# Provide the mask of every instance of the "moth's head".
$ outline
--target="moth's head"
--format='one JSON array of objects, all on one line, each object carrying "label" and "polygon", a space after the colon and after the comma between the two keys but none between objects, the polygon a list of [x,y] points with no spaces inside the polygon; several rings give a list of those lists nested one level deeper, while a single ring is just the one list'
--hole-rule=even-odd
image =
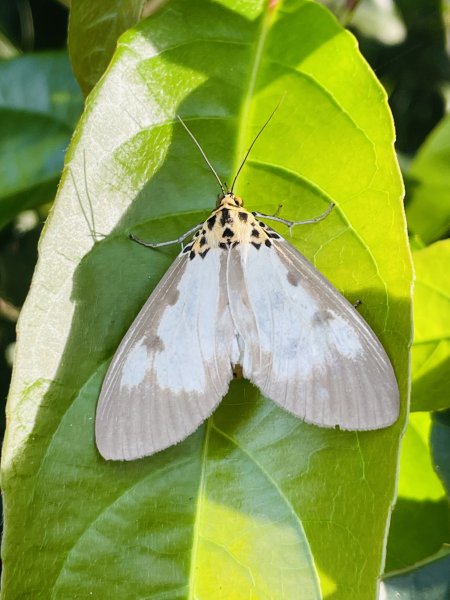
[{"label": "moth's head", "polygon": [[243,199],[233,193],[230,191],[225,194],[219,195],[216,203],[216,207],[224,206],[241,207],[243,206]]}]

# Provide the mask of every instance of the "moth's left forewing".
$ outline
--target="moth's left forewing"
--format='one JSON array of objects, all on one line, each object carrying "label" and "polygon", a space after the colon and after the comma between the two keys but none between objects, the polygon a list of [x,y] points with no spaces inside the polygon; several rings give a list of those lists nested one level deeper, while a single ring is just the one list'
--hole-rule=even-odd
[{"label": "moth's left forewing", "polygon": [[398,418],[399,408],[398,387],[390,361],[383,347],[371,329],[350,303],[289,243],[281,238],[273,241],[271,246],[262,245],[257,249],[247,243],[231,250],[228,273],[230,307],[237,331],[243,340],[244,353],[241,357],[244,375],[258,386],[263,393],[289,411],[309,422],[322,426],[356,430],[377,429],[391,424]]},{"label": "moth's left forewing", "polygon": [[225,287],[218,285],[225,276],[226,256],[217,250],[212,250],[203,258],[196,256],[192,261],[186,253],[179,256],[155,289],[138,315],[116,351],[104,380],[97,408],[96,423],[96,436],[97,446],[104,459],[129,460],[150,455],[182,440],[195,430],[212,412],[226,392],[232,376],[231,364],[234,336]]}]

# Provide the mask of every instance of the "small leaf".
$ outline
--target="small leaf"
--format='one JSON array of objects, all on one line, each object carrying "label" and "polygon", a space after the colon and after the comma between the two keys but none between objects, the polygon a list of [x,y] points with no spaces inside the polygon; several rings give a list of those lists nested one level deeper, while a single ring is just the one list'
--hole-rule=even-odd
[{"label": "small leaf", "polygon": [[450,407],[450,398],[448,392],[450,365],[450,240],[445,240],[414,252],[413,256],[416,276],[414,294],[414,343],[412,349],[412,377],[411,410],[437,410]]},{"label": "small leaf", "polygon": [[120,1],[111,4],[110,0],[97,0],[93,2],[89,0],[72,0],[70,8],[69,33],[68,40],[70,56],[75,76],[83,92],[87,95],[104,73],[113,55],[119,36],[128,29],[139,22],[147,0],[134,0]]},{"label": "small leaf", "polygon": [[82,107],[82,100],[65,53],[49,53],[40,55],[24,56],[0,62],[0,127],[2,134],[0,141],[0,229],[22,210],[40,205],[53,199],[63,164],[64,154],[70,140],[74,126]]},{"label": "small leaf", "polygon": [[96,451],[93,428],[97,398],[108,361],[140,307],[180,249],[148,250],[128,241],[130,230],[157,241],[172,239],[204,218],[215,204],[217,184],[175,116],[179,114],[188,122],[220,176],[230,182],[252,138],[282,97],[281,105],[242,171],[236,190],[252,210],[274,212],[280,202],[287,217],[297,219],[319,215],[333,198],[337,205],[326,221],[294,230],[292,240],[351,300],[362,299],[361,310],[386,347],[396,370],[405,408],[408,385],[408,347],[410,340],[411,267],[401,200],[402,186],[393,148],[394,133],[385,94],[356,48],[355,40],[316,2],[288,0],[270,11],[263,2],[174,0],[123,35],[106,74],[88,98],[86,111],[73,138],[59,192],[40,245],[40,262],[19,324],[20,336],[8,411],[10,420],[2,460],[6,518],[3,592],[5,600],[31,595],[47,598],[206,598],[241,597],[297,599],[318,598],[317,569],[322,595],[337,600],[373,600],[382,570],[386,529],[394,494],[398,451],[406,410],[396,425],[385,430],[360,433],[327,430],[305,424],[260,395],[249,383],[237,380],[208,423],[182,443],[152,457],[128,463],[105,463]]},{"label": "small leaf", "polygon": [[450,570],[450,549],[447,548],[441,551],[435,556],[414,568],[387,578],[383,582],[379,600],[447,600],[450,596],[450,580],[448,575]]},{"label": "small leaf", "polygon": [[75,80],[72,75],[66,52],[48,52],[39,54],[26,55],[6,61],[0,61],[0,108],[14,110],[51,117],[56,121],[67,126],[72,131],[80,115],[82,107],[82,98]]},{"label": "small leaf", "polygon": [[450,231],[450,171],[448,167],[450,163],[450,116],[446,116],[432,132],[422,146],[412,164],[408,176],[409,183],[408,188],[410,199],[406,208],[408,226],[413,233],[419,235],[426,244],[437,240]]},{"label": "small leaf", "polygon": [[436,472],[440,478],[447,492],[447,495],[450,500],[450,411],[437,412],[433,416],[433,424],[431,434],[431,443],[433,459]]}]

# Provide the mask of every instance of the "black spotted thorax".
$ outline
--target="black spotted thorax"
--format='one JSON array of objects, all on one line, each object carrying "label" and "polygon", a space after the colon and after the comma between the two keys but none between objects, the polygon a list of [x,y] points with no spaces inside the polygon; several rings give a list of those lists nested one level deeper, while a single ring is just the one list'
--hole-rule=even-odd
[{"label": "black spotted thorax", "polygon": [[193,240],[183,248],[183,253],[188,254],[191,260],[198,256],[204,258],[210,249],[215,249],[219,248],[226,251],[240,244],[252,244],[257,250],[263,245],[271,248],[272,240],[280,239],[279,235],[271,228],[257,218],[256,213],[249,212],[244,208],[242,198],[230,192],[219,198],[216,209],[211,214],[194,236]]}]

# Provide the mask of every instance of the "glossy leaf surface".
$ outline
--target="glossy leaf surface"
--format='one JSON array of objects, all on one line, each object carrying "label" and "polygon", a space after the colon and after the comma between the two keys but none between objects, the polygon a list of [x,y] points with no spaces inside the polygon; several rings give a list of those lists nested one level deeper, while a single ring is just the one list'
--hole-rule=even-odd
[{"label": "glossy leaf surface", "polygon": [[72,134],[74,126],[82,110],[81,95],[72,74],[66,54],[54,52],[40,55],[24,56],[0,62],[0,228],[21,211],[53,200],[63,165],[64,155]]},{"label": "glossy leaf surface", "polygon": [[430,560],[418,565],[414,568],[395,575],[386,579],[383,584],[382,592],[380,595],[380,600],[447,600],[450,595],[450,580],[448,576],[450,568],[450,554],[448,549],[441,552]]},{"label": "glossy leaf surface", "polygon": [[72,0],[70,8],[69,35],[69,51],[75,75],[83,91],[88,94],[103,74],[107,67],[114,53],[119,36],[125,31],[140,21],[146,0],[116,0],[113,4],[108,0],[97,0],[93,3],[89,0]]}]

